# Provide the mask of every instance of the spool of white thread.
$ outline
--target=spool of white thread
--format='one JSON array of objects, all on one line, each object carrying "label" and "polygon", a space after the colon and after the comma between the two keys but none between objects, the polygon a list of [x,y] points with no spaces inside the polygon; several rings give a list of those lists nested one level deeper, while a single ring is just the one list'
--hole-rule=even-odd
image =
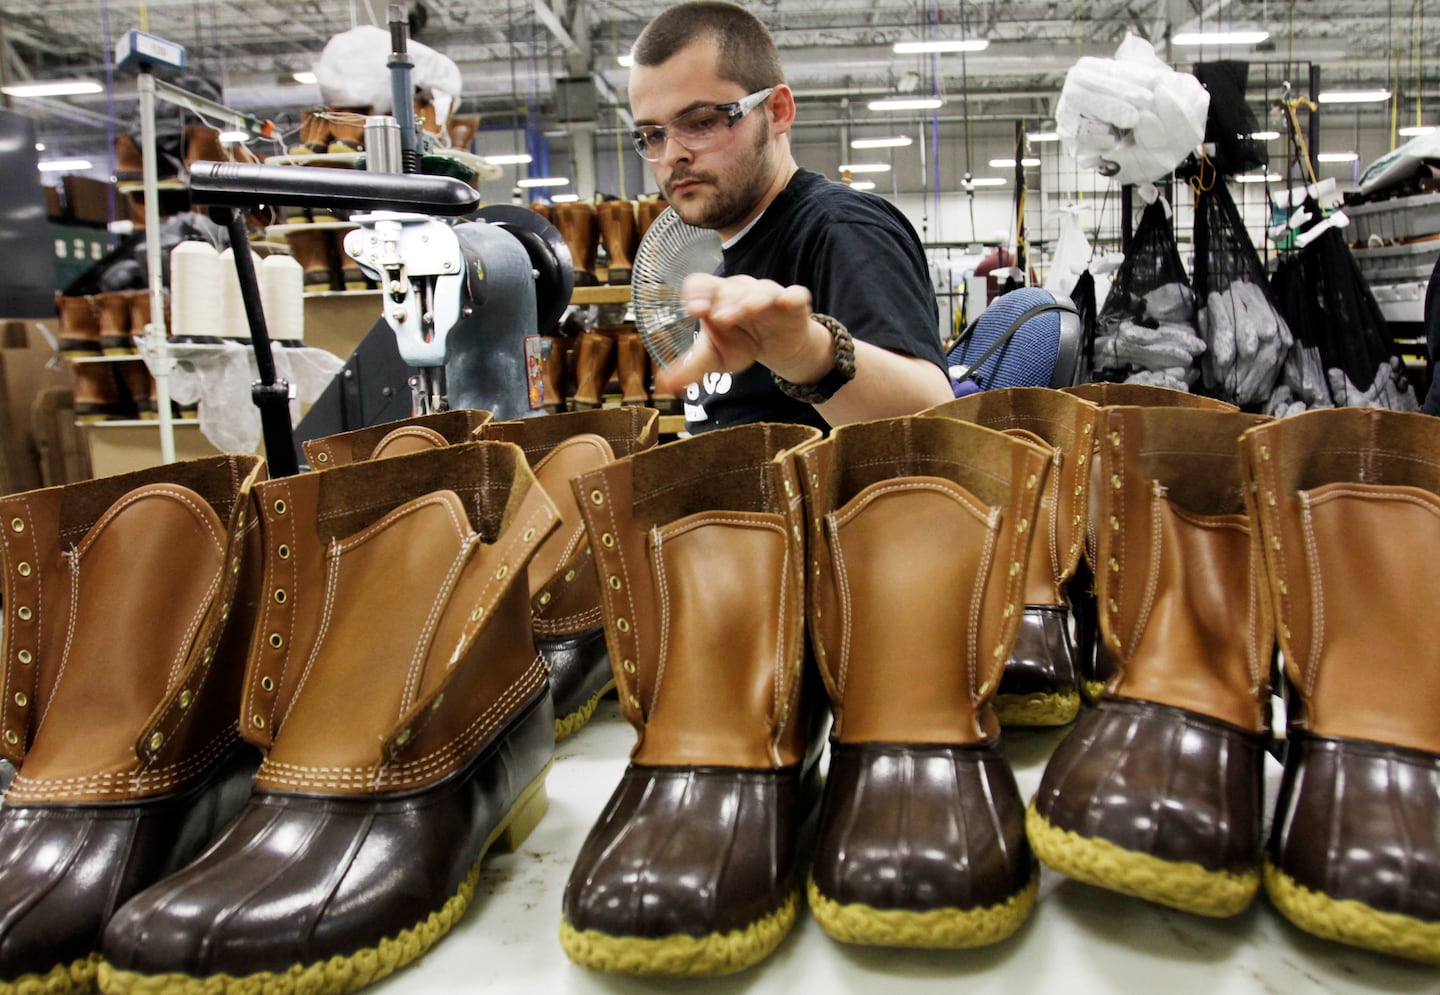
[{"label": "spool of white thread", "polygon": [[[233,248],[227,248],[220,253],[221,269],[220,298],[222,314],[220,333],[224,338],[234,341],[247,342],[251,340],[249,324],[240,287]],[[257,277],[260,271],[261,260],[247,245]]]},{"label": "spool of white thread", "polygon": [[304,277],[302,265],[289,255],[276,253],[266,257],[261,264],[259,274],[262,303],[270,337],[275,341],[302,345],[304,338]]},{"label": "spool of white thread", "polygon": [[218,251],[207,242],[189,240],[181,242],[172,249],[170,259],[171,289],[171,335],[178,339],[208,339],[220,336],[223,322],[217,288],[221,287],[223,268]]}]

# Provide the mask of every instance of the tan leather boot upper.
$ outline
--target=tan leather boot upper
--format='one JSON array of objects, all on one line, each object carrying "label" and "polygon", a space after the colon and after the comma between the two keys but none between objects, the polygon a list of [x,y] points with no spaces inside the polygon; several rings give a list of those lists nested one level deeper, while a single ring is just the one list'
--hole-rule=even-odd
[{"label": "tan leather boot upper", "polygon": [[638,732],[632,761],[652,765],[774,768],[799,763],[805,754],[807,731],[798,717],[803,649],[803,511],[793,465],[778,456],[788,449],[818,437],[817,430],[805,426],[755,425],[716,431],[635,455],[573,480],[601,579],[607,640],[623,712]]},{"label": "tan leather boot upper", "polygon": [[376,425],[302,442],[302,448],[310,465],[315,469],[325,469],[367,460],[439,448],[476,439],[480,430],[492,421],[492,414],[487,411],[471,409],[453,409]]},{"label": "tan leather boot upper", "polygon": [[559,519],[517,447],[504,443],[471,443],[279,479],[257,489],[264,541],[263,611],[255,628],[242,708],[243,735],[267,755],[256,778],[260,788],[361,795],[426,786],[461,768],[522,702],[544,687],[545,669],[531,641],[524,568]]},{"label": "tan leather boot upper", "polygon": [[1440,549],[1440,460],[1436,460],[1434,426],[1431,417],[1352,408],[1298,415],[1248,431],[1241,442],[1256,489],[1252,498],[1259,518],[1286,673],[1300,697],[1290,722],[1315,734],[1391,744],[1440,754],[1440,681],[1435,676],[1436,646],[1431,629],[1419,620],[1434,618],[1436,602],[1434,550]]},{"label": "tan leather boot upper", "polygon": [[258,561],[251,489],[263,475],[263,463],[256,457],[228,456],[188,462],[6,497],[0,503],[4,584],[3,698],[0,754],[21,768],[7,795],[9,802],[99,802],[131,800],[173,793],[201,776],[238,741],[235,719],[258,577]]},{"label": "tan leather boot upper", "polygon": [[1025,600],[1028,605],[1063,605],[1062,586],[1073,576],[1082,555],[1091,482],[1090,466],[1097,413],[1095,406],[1072,395],[1043,388],[1010,388],[980,392],[928,409],[926,415],[961,419],[999,431],[1025,431],[1051,451],[1049,470],[1026,574]]},{"label": "tan leather boot upper", "polygon": [[1102,638],[1118,659],[1119,670],[1108,689],[1112,694],[1164,704],[1202,714],[1253,732],[1265,732],[1273,627],[1240,479],[1237,441],[1241,432],[1265,421],[1263,416],[1200,409],[1119,407],[1102,412],[1100,448],[1099,529],[1096,589]]},{"label": "tan leather boot upper", "polygon": [[[1049,454],[1038,446],[985,429],[943,418],[916,417],[857,424],[836,429],[827,444],[809,446],[797,456],[805,481],[810,528],[809,623],[815,653],[830,696],[835,725],[832,736],[840,742],[977,743],[993,738],[999,728],[990,706],[1023,609],[1024,564],[1048,470]],[[937,612],[933,592],[943,591],[948,610]]]}]

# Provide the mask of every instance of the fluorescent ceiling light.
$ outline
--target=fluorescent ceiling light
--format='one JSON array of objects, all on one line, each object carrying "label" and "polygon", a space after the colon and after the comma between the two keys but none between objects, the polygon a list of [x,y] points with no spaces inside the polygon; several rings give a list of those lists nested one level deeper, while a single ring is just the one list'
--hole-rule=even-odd
[{"label": "fluorescent ceiling light", "polygon": [[1324,163],[1341,163],[1354,162],[1358,160],[1358,153],[1352,151],[1348,152],[1326,153],[1321,153],[1316,156],[1317,162]]},{"label": "fluorescent ceiling light", "polygon": [[35,151],[46,151],[46,145],[42,142],[35,142]]},{"label": "fluorescent ceiling light", "polygon": [[[989,165],[994,168],[1013,168],[1016,161],[1012,158],[996,158],[989,160]],[[1024,157],[1021,161],[1022,166],[1028,168],[1038,167],[1041,163],[1040,159],[1032,157]]]},{"label": "fluorescent ceiling light", "polygon": [[528,188],[562,186],[569,185],[570,181],[567,177],[535,177],[517,180],[517,186],[524,188]]},{"label": "fluorescent ceiling light", "polygon": [[318,77],[313,71],[297,71],[292,74],[292,77],[296,83],[304,85],[314,85],[318,83]]},{"label": "fluorescent ceiling light", "polygon": [[935,109],[943,106],[944,100],[940,98],[926,97],[928,98],[886,98],[870,101],[867,106],[871,110],[883,111],[888,110],[920,110]]},{"label": "fluorescent ceiling light", "polygon": [[934,53],[974,52],[986,50],[990,43],[988,39],[962,39],[958,40],[942,40],[907,42],[898,42],[893,45],[893,51],[899,54]]},{"label": "fluorescent ceiling light", "polygon": [[1027,136],[1031,142],[1041,143],[1048,142],[1055,142],[1059,141],[1059,136],[1057,131],[1042,131],[1030,133]]},{"label": "fluorescent ceiling light", "polygon": [[852,140],[850,144],[853,149],[867,149],[901,147],[909,147],[912,143],[912,139],[906,135],[880,138],[858,139]]},{"label": "fluorescent ceiling light", "polygon": [[22,97],[65,96],[70,95],[91,94],[103,92],[103,86],[96,81],[72,79],[68,80],[34,81],[10,84],[0,87],[0,92],[11,96]]},{"label": "fluorescent ceiling light", "polygon": [[38,169],[43,172],[64,171],[78,171],[92,168],[92,161],[85,159],[56,159],[38,162]]},{"label": "fluorescent ceiling light", "polygon": [[633,66],[634,62],[633,54],[629,53],[624,53],[617,56],[617,62],[619,66],[628,68]]},{"label": "fluorescent ceiling light", "polygon": [[487,155],[482,157],[489,163],[495,165],[512,165],[527,164],[531,162],[533,158],[528,154],[521,153],[517,154]]},{"label": "fluorescent ceiling light", "polygon": [[1005,185],[1006,181],[1004,178],[996,177],[978,177],[969,181],[969,185],[973,187],[997,187]]},{"label": "fluorescent ceiling light", "polygon": [[552,203],[564,203],[577,202],[580,195],[572,193],[566,194],[562,193],[553,195],[551,198]]},{"label": "fluorescent ceiling light", "polygon": [[1391,96],[1391,91],[1384,88],[1371,88],[1367,89],[1339,90],[1321,91],[1317,97],[1317,101],[1322,104],[1331,103],[1370,103],[1388,100]]},{"label": "fluorescent ceiling light", "polygon": [[858,173],[876,173],[887,172],[891,170],[891,165],[884,163],[852,163],[839,165],[840,171],[847,171],[853,174]]},{"label": "fluorescent ceiling light", "polygon": [[1245,174],[1237,175],[1233,178],[1240,183],[1273,183],[1278,182],[1283,178],[1280,174],[1268,173],[1264,175],[1252,174]]},{"label": "fluorescent ceiling light", "polygon": [[1270,35],[1268,31],[1260,29],[1179,32],[1172,36],[1172,43],[1181,46],[1221,45],[1256,45],[1268,39]]},{"label": "fluorescent ceiling light", "polygon": [[873,190],[876,185],[874,181],[862,180],[858,181],[853,181],[850,185],[853,189],[862,190]]},{"label": "fluorescent ceiling light", "polygon": [[1426,126],[1416,125],[1402,127],[1398,129],[1398,135],[1406,137],[1416,137],[1430,134],[1436,131],[1436,126]]},{"label": "fluorescent ceiling light", "polygon": [[1269,141],[1278,140],[1281,136],[1278,131],[1270,130],[1263,130],[1249,134],[1250,139],[1258,141]]},{"label": "fluorescent ceiling light", "polygon": [[239,130],[228,130],[220,132],[218,139],[222,143],[228,143],[230,144],[247,142],[251,137],[248,132]]}]

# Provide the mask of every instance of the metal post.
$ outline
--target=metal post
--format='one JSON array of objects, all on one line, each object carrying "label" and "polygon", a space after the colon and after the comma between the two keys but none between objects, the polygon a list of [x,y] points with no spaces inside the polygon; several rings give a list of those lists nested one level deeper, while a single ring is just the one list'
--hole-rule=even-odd
[{"label": "metal post", "polygon": [[147,353],[152,359],[152,373],[155,379],[159,424],[161,459],[166,464],[175,462],[175,452],[169,381],[173,361],[169,351],[165,315],[162,247],[160,222],[155,114],[155,79],[148,70],[142,70],[137,79],[141,125],[142,177],[145,200],[146,258],[152,314],[144,332]]}]

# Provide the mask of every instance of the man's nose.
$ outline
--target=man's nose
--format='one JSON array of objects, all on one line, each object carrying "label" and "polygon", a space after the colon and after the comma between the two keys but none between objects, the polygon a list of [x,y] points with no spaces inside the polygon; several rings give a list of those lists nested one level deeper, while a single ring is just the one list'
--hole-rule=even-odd
[{"label": "man's nose", "polygon": [[662,151],[661,162],[683,161],[693,158],[693,153],[682,144],[678,136],[666,132]]}]

